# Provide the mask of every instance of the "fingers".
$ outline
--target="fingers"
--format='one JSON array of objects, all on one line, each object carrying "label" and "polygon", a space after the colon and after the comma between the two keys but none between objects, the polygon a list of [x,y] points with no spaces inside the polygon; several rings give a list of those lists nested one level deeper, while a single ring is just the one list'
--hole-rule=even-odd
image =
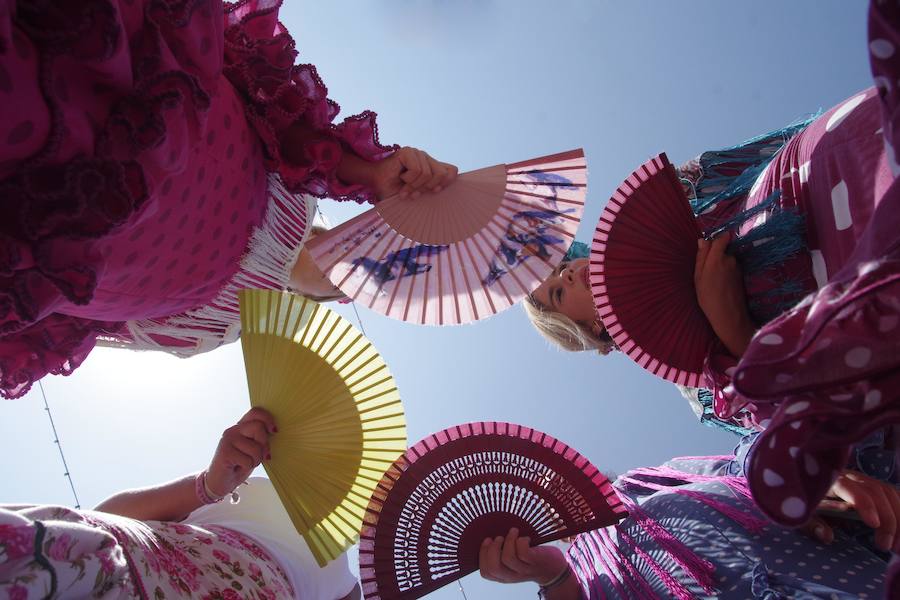
[{"label": "fingers", "polygon": [[900,498],[895,487],[856,472],[848,471],[838,477],[831,491],[845,500],[853,506],[866,524],[876,530],[875,537],[876,545],[885,550],[896,548],[900,542]]},{"label": "fingers", "polygon": [[528,565],[519,559],[518,552],[518,546],[521,539],[518,535],[518,529],[512,528],[508,533],[504,541],[501,553],[501,563],[510,570],[519,575],[524,575],[528,570]]},{"label": "fingers", "polygon": [[265,424],[260,421],[251,421],[249,422],[240,423],[234,427],[238,434],[243,437],[254,442],[264,450],[263,456],[267,455],[269,450],[269,439],[271,435],[267,429]]},{"label": "fingers", "polygon": [[398,151],[397,158],[401,166],[400,179],[404,184],[399,193],[403,197],[417,196],[423,191],[439,191],[454,180],[458,173],[458,169],[453,165],[437,161],[425,152],[414,148],[405,147]]},{"label": "fingers", "polygon": [[723,256],[731,239],[731,235],[728,233],[722,233],[712,240],[710,252],[714,255],[719,256]]},{"label": "fingers", "polygon": [[874,529],[878,529],[881,525],[878,513],[878,509],[872,497],[867,492],[865,485],[857,481],[846,476],[841,476],[835,482],[832,488],[833,493],[851,505],[858,513],[865,524]]},{"label": "fingers", "polygon": [[501,565],[501,552],[504,537],[498,537],[493,539],[487,538],[483,541],[480,551],[479,562],[480,570],[482,577],[491,581],[502,582],[506,582],[503,577],[504,571]]},{"label": "fingers", "polygon": [[274,433],[278,431],[274,418],[267,410],[261,407],[254,407],[244,414],[238,422],[238,424],[255,421],[258,421],[264,424],[266,430],[270,433]]},{"label": "fingers", "polygon": [[810,536],[827,545],[832,543],[834,539],[834,535],[833,530],[829,524],[822,518],[818,517],[812,517],[800,530]]},{"label": "fingers", "polygon": [[695,263],[694,277],[695,285],[696,286],[701,278],[710,249],[710,244],[708,240],[702,239],[698,239],[698,248]]},{"label": "fingers", "polygon": [[432,176],[431,168],[424,156],[423,152],[413,148],[404,148],[400,150],[399,160],[404,170],[399,177],[405,184],[401,190],[400,194],[407,197],[416,194]]}]

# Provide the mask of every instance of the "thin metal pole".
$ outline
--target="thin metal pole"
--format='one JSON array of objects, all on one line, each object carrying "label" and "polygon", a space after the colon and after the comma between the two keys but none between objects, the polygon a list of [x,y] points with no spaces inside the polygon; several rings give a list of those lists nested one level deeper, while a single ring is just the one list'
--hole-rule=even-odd
[{"label": "thin metal pole", "polygon": [[75,499],[75,508],[80,509],[81,507],[69,469],[52,415],[43,386],[41,381],[37,381],[43,398],[44,407],[50,422],[54,438],[54,442],[57,446],[65,470],[64,475],[68,480],[72,492]]}]

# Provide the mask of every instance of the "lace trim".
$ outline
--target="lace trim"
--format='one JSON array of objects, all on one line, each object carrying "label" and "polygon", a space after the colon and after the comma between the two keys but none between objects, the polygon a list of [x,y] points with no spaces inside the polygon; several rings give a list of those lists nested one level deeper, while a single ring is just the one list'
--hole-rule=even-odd
[{"label": "lace trim", "polygon": [[375,113],[368,111],[346,118],[339,126],[332,123],[341,107],[327,96],[328,90],[312,64],[293,65],[298,53],[294,41],[276,17],[282,4],[280,0],[246,0],[226,8],[225,55],[224,74],[245,99],[245,116],[263,143],[267,170],[279,172],[289,191],[340,200],[351,199],[361,202],[374,202],[374,192],[366,186],[344,183],[335,175],[343,153],[349,151],[368,161],[380,160],[396,150],[398,146],[385,146],[380,143]]},{"label": "lace trim", "polygon": [[237,340],[240,334],[238,291],[248,288],[285,289],[303,243],[311,229],[316,208],[315,199],[307,195],[295,195],[288,192],[278,175],[270,173],[268,181],[268,205],[263,223],[254,231],[238,271],[209,304],[176,315],[154,319],[133,320],[126,323],[127,331],[120,336],[103,336],[96,345],[143,350],[162,350],[180,357],[189,357]]}]

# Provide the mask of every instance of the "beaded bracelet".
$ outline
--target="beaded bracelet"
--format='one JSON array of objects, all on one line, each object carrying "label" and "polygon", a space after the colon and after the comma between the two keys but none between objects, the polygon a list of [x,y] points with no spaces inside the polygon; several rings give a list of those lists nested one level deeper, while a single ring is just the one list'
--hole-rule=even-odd
[{"label": "beaded bracelet", "polygon": [[212,504],[220,502],[224,499],[224,496],[215,496],[209,489],[206,481],[207,475],[207,471],[204,470],[196,475],[194,488],[197,499],[204,505]]},{"label": "beaded bracelet", "polygon": [[568,579],[571,573],[571,570],[567,564],[564,571],[562,572],[548,583],[539,587],[538,594],[538,598],[545,599],[548,591],[559,586]]}]

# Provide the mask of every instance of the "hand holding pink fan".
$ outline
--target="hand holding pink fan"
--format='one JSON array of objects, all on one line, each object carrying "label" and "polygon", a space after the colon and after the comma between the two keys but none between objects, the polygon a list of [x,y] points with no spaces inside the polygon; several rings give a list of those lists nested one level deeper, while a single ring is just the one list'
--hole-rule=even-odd
[{"label": "hand holding pink fan", "polygon": [[372,209],[315,238],[307,247],[316,263],[325,275],[351,299],[387,316],[414,323],[440,325],[465,323],[489,317],[515,304],[536,288],[561,260],[573,239],[582,215],[586,192],[586,166],[583,151],[577,150],[526,161],[486,168],[459,175],[445,190],[406,200],[398,195],[384,200]]}]

